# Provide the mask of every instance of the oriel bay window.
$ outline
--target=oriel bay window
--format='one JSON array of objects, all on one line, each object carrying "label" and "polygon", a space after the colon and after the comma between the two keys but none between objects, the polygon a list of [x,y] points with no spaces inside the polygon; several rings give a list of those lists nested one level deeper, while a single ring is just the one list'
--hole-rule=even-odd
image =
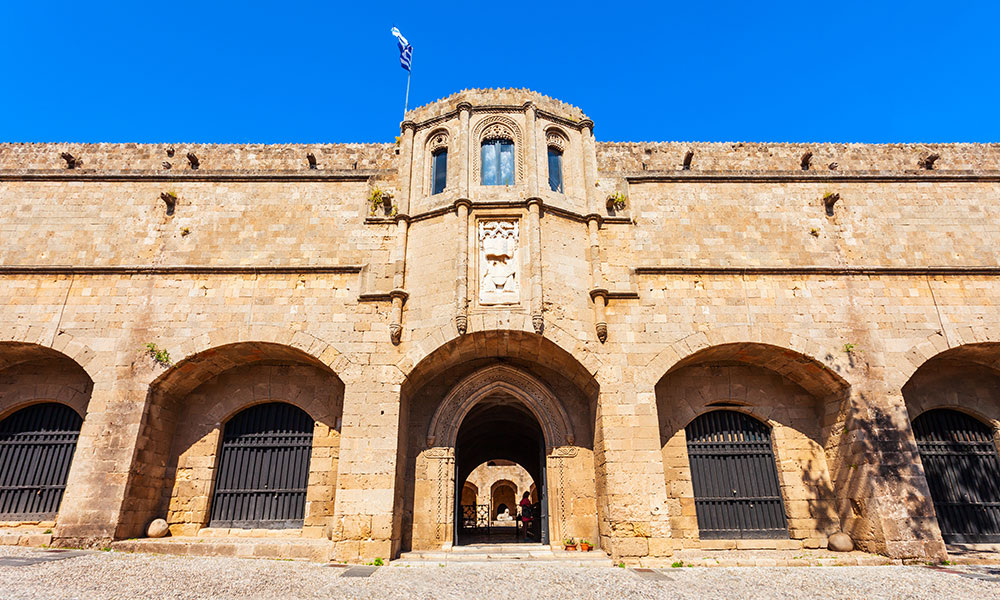
[{"label": "oriel bay window", "polygon": [[447,183],[447,149],[440,149],[432,152],[432,194],[438,194],[444,191]]},{"label": "oriel bay window", "polygon": [[502,139],[483,140],[481,153],[482,175],[482,185],[514,185],[514,144],[510,139]]}]

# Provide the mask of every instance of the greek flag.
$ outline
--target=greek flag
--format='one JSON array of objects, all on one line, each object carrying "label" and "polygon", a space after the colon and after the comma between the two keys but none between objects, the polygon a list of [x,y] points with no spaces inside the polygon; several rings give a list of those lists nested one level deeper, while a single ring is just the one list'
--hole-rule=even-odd
[{"label": "greek flag", "polygon": [[391,31],[393,35],[397,38],[397,44],[400,51],[400,63],[402,67],[409,72],[411,64],[413,48],[396,27],[393,27]]}]

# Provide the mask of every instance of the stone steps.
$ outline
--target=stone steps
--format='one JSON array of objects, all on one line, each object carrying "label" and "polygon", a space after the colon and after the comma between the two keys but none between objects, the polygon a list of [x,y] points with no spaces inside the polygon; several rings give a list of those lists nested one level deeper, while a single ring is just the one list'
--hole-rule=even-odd
[{"label": "stone steps", "polygon": [[588,552],[569,552],[561,550],[555,550],[548,546],[539,544],[482,544],[459,546],[446,550],[428,550],[405,552],[401,554],[399,559],[392,561],[392,565],[407,566],[433,566],[452,563],[471,564],[515,564],[519,563],[542,564],[547,563],[586,566],[592,565],[609,566],[611,562],[607,555],[599,550]]},{"label": "stone steps", "polygon": [[111,544],[113,550],[132,552],[141,552],[183,556],[218,556],[252,558],[293,559],[320,562],[328,562],[333,555],[333,544],[325,539],[284,538],[274,537],[261,538],[245,537],[210,537],[180,536],[176,537],[135,539],[118,541]]}]

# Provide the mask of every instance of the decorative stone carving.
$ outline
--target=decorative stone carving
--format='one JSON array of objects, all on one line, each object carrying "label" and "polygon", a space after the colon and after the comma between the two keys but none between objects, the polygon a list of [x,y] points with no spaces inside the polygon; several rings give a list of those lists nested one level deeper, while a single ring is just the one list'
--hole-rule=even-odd
[{"label": "decorative stone carving", "polygon": [[532,325],[535,332],[540,335],[544,332],[544,317],[540,314],[532,314]]},{"label": "decorative stone carving", "polygon": [[607,322],[600,322],[596,324],[596,330],[597,336],[600,342],[605,343],[607,339],[608,331]]},{"label": "decorative stone carving", "polygon": [[455,318],[456,324],[456,328],[459,334],[463,335],[467,332],[468,320],[467,315],[463,314],[457,314]]},{"label": "decorative stone carving", "polygon": [[546,147],[554,147],[560,151],[564,151],[568,142],[567,138],[559,130],[553,129],[546,130]]},{"label": "decorative stone carving", "polygon": [[519,229],[518,220],[483,220],[478,223],[479,277],[480,283],[479,300],[482,305],[517,304],[520,300]]},{"label": "decorative stone carving", "polygon": [[552,448],[574,444],[574,438],[568,416],[560,402],[544,383],[527,373],[503,364],[499,364],[483,368],[468,376],[455,385],[438,407],[430,422],[426,439],[429,448],[453,448],[456,442],[459,427],[466,414],[482,399],[498,392],[505,392],[524,404],[534,415],[542,429],[547,447]]},{"label": "decorative stone carving", "polygon": [[449,133],[445,130],[440,130],[431,134],[428,138],[428,151],[433,152],[442,148],[447,149],[449,141]]},{"label": "decorative stone carving", "polygon": [[524,147],[520,130],[512,119],[503,115],[492,115],[482,120],[476,125],[473,136],[476,146],[470,149],[472,157],[473,167],[472,180],[478,185],[481,181],[481,145],[483,141],[495,139],[509,139],[514,143],[515,163],[515,184],[524,182]]}]

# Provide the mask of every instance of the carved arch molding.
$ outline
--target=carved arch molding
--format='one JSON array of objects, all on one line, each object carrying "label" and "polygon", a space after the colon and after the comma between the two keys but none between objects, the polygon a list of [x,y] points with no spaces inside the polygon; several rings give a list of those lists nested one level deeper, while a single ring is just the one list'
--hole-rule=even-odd
[{"label": "carved arch molding", "polygon": [[474,139],[476,144],[472,153],[473,165],[473,181],[478,185],[481,181],[481,146],[483,141],[501,138],[509,139],[514,143],[515,165],[516,172],[515,179],[515,184],[524,183],[524,146],[520,129],[512,118],[501,115],[492,115],[481,120],[474,129]]},{"label": "carved arch molding", "polygon": [[506,365],[499,364],[483,368],[466,377],[453,387],[436,410],[431,420],[427,435],[427,447],[455,448],[458,431],[466,415],[479,401],[497,392],[506,392],[524,404],[537,420],[543,432],[546,448],[552,449],[574,444],[574,438],[567,414],[558,399],[544,383],[527,373]]}]

